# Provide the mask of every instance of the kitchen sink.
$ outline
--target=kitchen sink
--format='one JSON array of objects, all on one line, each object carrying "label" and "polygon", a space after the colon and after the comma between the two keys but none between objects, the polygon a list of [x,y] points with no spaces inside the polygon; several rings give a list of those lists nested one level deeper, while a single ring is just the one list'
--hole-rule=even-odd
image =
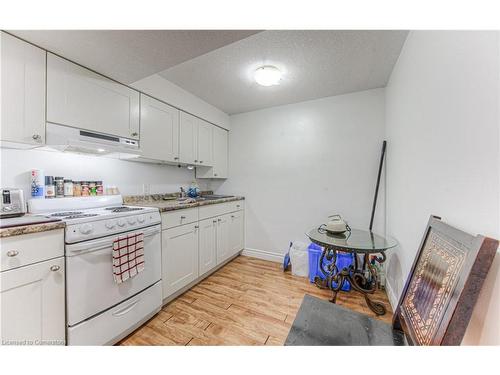
[{"label": "kitchen sink", "polygon": [[201,197],[200,196],[201,200],[215,200],[219,199],[230,198],[234,197],[234,195],[205,195]]}]

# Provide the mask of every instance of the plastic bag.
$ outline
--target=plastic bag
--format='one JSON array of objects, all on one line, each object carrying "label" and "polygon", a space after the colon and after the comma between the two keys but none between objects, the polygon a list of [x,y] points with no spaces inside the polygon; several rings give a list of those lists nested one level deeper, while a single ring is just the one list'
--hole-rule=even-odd
[{"label": "plastic bag", "polygon": [[290,250],[290,260],[292,267],[292,274],[297,276],[308,277],[309,271],[308,250],[307,252],[308,245],[304,243],[299,241],[294,241]]}]

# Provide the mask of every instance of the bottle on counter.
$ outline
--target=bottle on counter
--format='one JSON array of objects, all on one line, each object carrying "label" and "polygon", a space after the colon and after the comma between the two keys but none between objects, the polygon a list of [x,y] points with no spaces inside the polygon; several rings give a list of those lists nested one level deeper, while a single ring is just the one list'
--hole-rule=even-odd
[{"label": "bottle on counter", "polygon": [[74,197],[78,197],[82,196],[82,181],[73,181],[73,195]]},{"label": "bottle on counter", "polygon": [[55,194],[56,198],[60,198],[64,197],[64,178],[62,177],[55,177]]},{"label": "bottle on counter", "polygon": [[45,179],[43,170],[36,169],[32,169],[30,173],[30,177],[31,195],[32,198],[42,198],[44,197],[44,193]]},{"label": "bottle on counter", "polygon": [[74,188],[73,185],[73,181],[69,179],[65,179],[64,182],[64,196],[67,197],[72,197]]},{"label": "bottle on counter", "polygon": [[55,198],[55,186],[54,177],[52,176],[45,176],[45,198]]},{"label": "bottle on counter", "polygon": [[101,196],[104,195],[104,190],[103,181],[96,181],[96,194],[97,196]]},{"label": "bottle on counter", "polygon": [[81,195],[84,196],[88,196],[90,195],[89,188],[89,182],[85,181],[81,181],[82,192]]}]

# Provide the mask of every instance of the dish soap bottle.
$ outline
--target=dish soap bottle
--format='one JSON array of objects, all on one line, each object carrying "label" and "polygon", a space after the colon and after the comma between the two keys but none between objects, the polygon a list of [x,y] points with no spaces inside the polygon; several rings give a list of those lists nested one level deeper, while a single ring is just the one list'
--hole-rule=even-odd
[{"label": "dish soap bottle", "polygon": [[187,193],[188,197],[192,198],[196,198],[199,195],[200,191],[199,187],[196,182],[194,180],[188,188]]}]

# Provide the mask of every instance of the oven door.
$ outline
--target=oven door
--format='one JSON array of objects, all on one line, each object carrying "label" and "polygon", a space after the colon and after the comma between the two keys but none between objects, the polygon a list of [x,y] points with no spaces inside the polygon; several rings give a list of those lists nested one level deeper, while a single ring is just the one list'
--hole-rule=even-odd
[{"label": "oven door", "polygon": [[66,245],[66,273],[67,315],[68,325],[72,326],[101,312],[117,304],[149,287],[161,279],[161,224],[133,231],[144,233],[144,249],[145,267],[142,272],[120,284],[115,283],[112,272],[112,254],[113,242],[117,235]]}]

